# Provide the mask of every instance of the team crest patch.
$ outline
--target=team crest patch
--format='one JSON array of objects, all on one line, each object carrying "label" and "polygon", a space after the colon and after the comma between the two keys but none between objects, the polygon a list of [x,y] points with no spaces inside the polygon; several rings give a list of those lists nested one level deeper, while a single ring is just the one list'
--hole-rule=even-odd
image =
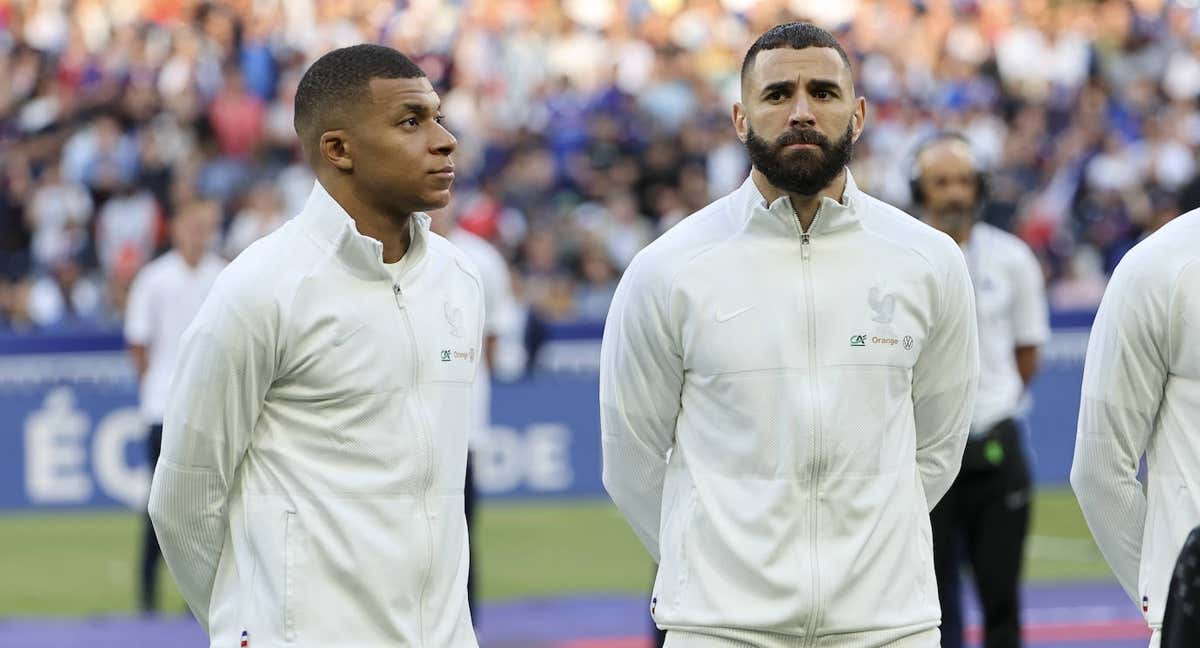
[{"label": "team crest patch", "polygon": [[449,302],[444,302],[444,313],[446,320],[450,327],[450,332],[453,337],[462,337],[463,315],[461,309],[454,306]]}]

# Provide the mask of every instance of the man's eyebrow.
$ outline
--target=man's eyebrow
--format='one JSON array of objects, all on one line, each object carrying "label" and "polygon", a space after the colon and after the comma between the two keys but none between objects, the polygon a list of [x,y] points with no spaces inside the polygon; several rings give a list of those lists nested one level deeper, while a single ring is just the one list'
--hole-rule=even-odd
[{"label": "man's eyebrow", "polygon": [[770,83],[763,87],[761,94],[765,95],[777,92],[783,94],[793,92],[796,86],[795,81],[785,80],[783,81],[777,81]]},{"label": "man's eyebrow", "polygon": [[841,88],[839,84],[833,80],[816,78],[818,79],[812,79],[807,82],[806,86],[809,91],[824,90],[832,90],[840,92]]},{"label": "man's eyebrow", "polygon": [[436,113],[441,109],[440,103],[435,105],[418,102],[406,102],[401,104],[399,112],[403,114],[414,113],[420,116],[425,116]]}]

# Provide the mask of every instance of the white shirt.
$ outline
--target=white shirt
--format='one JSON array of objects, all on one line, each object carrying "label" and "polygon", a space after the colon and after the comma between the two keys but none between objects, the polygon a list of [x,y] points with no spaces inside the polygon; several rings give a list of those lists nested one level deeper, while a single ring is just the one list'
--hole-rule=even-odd
[{"label": "white shirt", "polygon": [[408,269],[395,281],[383,262],[381,242],[358,234],[349,215],[318,183],[301,214],[243,251],[222,274],[184,338],[165,419],[162,455],[152,483],[149,510],[167,563],[183,595],[215,647],[236,646],[244,630],[251,646],[477,648],[466,599],[468,541],[463,509],[463,490],[473,385],[480,353],[483,299],[477,272],[461,252],[428,229],[428,216],[414,213],[415,240],[404,257]]},{"label": "white shirt", "polygon": [[958,471],[967,436],[979,370],[972,288],[962,252],[950,237],[859,191],[848,173],[842,203],[823,198],[809,231],[803,233],[787,197],[767,205],[752,180],[681,222],[637,255],[621,280],[605,328],[601,354],[600,405],[605,487],[659,565],[654,592],[656,621],[660,627],[711,634],[765,648],[810,644],[924,646],[940,621],[928,512],[950,487]]},{"label": "white shirt", "polygon": [[165,410],[170,383],[178,355],[181,337],[195,316],[226,262],[212,254],[204,255],[197,267],[190,267],[177,251],[171,250],[143,267],[131,285],[125,313],[124,333],[127,343],[146,347],[147,369],[139,384],[140,411],[147,424],[161,424]]},{"label": "white shirt", "polygon": [[[1091,330],[1085,365],[1075,452],[1071,472],[1071,483],[1096,542],[1123,588],[1142,610],[1150,628],[1160,628],[1170,580],[1180,549],[1191,529],[1200,523],[1200,209],[1175,218],[1130,250],[1115,269]],[[1144,489],[1137,477],[1139,460],[1145,454],[1148,472]]]},{"label": "white shirt", "polygon": [[1024,385],[1018,370],[1014,351],[1016,347],[1043,345],[1049,338],[1048,310],[1043,277],[1039,262],[1025,243],[1016,236],[985,223],[976,223],[963,249],[974,287],[978,320],[980,359],[979,387],[972,422],[972,437],[982,435],[1002,420],[1020,415]]}]

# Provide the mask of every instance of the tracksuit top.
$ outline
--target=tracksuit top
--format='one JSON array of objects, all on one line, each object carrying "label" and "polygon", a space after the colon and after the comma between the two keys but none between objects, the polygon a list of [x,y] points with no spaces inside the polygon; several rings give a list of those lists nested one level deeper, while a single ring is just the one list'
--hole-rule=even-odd
[{"label": "tracksuit top", "polygon": [[958,470],[968,433],[979,369],[973,292],[962,252],[949,236],[858,190],[848,170],[842,201],[824,198],[806,232],[786,196],[768,205],[752,180],[685,219],[637,255],[620,282],[603,334],[600,393],[605,487],[660,567],[651,600],[654,620],[666,629],[724,638],[766,648],[801,646],[935,646],[940,617],[928,513],[950,486]]},{"label": "tracksuit top", "polygon": [[413,214],[411,242],[400,277],[394,278],[382,259],[382,244],[359,233],[346,211],[317,183],[303,211],[280,229],[250,246],[225,269],[185,335],[166,414],[162,455],[152,483],[149,508],[168,565],[192,611],[209,634],[213,648],[237,647],[244,632],[249,646],[472,648],[477,646],[467,605],[468,540],[462,505],[468,431],[472,421],[472,386],[481,356],[483,301],[480,279],[465,255],[428,229],[428,216]]}]

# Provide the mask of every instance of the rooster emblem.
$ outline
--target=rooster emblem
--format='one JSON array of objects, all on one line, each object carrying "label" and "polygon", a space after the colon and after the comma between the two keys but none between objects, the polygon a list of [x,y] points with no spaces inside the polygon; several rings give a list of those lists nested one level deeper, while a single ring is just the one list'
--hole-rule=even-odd
[{"label": "rooster emblem", "polygon": [[885,293],[878,287],[872,287],[869,292],[868,299],[868,304],[874,312],[874,316],[872,320],[878,323],[887,324],[892,322],[895,308],[895,295],[890,293]]}]

